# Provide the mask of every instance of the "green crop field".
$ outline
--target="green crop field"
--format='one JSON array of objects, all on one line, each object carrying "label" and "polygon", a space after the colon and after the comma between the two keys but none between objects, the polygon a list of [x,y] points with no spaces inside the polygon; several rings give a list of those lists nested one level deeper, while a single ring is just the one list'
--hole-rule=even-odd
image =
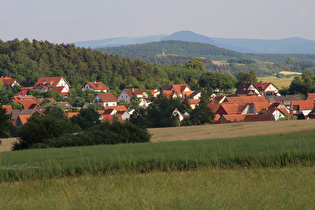
[{"label": "green crop field", "polygon": [[264,136],[211,139],[196,141],[175,141],[169,142],[98,146],[4,152],[0,152],[0,206],[4,209],[112,209],[185,209],[208,208],[241,208],[254,209],[258,208],[287,209],[298,208],[315,209],[315,132],[305,132],[303,133],[277,134]]},{"label": "green crop field", "polygon": [[258,81],[268,82],[272,83],[278,87],[279,88],[285,87],[289,87],[294,77],[294,76],[287,78],[279,78],[272,76],[268,77],[260,77],[259,76]]}]

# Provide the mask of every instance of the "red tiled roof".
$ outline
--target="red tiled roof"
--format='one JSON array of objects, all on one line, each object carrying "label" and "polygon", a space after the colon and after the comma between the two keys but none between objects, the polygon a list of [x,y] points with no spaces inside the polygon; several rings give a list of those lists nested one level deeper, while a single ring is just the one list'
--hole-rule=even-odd
[{"label": "red tiled roof", "polygon": [[268,101],[265,97],[261,96],[253,95],[249,96],[245,96],[239,95],[241,96],[231,97],[226,97],[225,101],[230,102],[242,104],[244,104],[258,102],[268,102]]},{"label": "red tiled roof", "polygon": [[288,116],[289,118],[290,114],[287,110],[286,108],[278,108],[279,111],[283,113],[287,118]]},{"label": "red tiled roof", "polygon": [[172,86],[176,92],[178,94],[182,94],[185,89],[188,88],[189,88],[190,91],[190,89],[188,85],[186,84],[175,84],[177,85],[172,85]]},{"label": "red tiled roof", "polygon": [[79,115],[79,112],[66,112],[65,114],[68,119],[69,117],[69,119],[75,116]]},{"label": "red tiled roof", "polygon": [[28,122],[28,119],[33,115],[19,115],[17,120],[20,119],[20,121],[22,124],[23,125]]},{"label": "red tiled roof", "polygon": [[131,97],[134,95],[139,95],[143,96],[143,93],[137,88],[133,88],[131,89],[124,89],[125,92]]},{"label": "red tiled roof", "polygon": [[[239,112],[239,104],[233,104],[225,103],[221,103],[220,106],[221,106],[217,112],[219,113],[217,114],[238,114]],[[221,111],[220,109],[222,108],[224,110],[221,110],[224,112],[220,113]]]},{"label": "red tiled roof", "polygon": [[270,105],[271,104],[267,101],[268,102],[258,102],[252,103],[255,105],[257,113],[258,112],[260,112],[262,110],[267,110]]},{"label": "red tiled roof", "polygon": [[1,107],[6,109],[6,113],[7,115],[11,115],[12,111],[12,106],[10,105],[1,105],[3,106]]},{"label": "red tiled roof", "polygon": [[314,101],[315,99],[315,93],[308,93],[306,97],[306,100],[309,96],[310,100]]},{"label": "red tiled roof", "polygon": [[303,100],[301,101],[292,101],[292,105],[294,106],[295,105],[299,105],[302,110],[313,110],[314,106],[314,101],[312,100]]},{"label": "red tiled roof", "polygon": [[269,114],[265,115],[246,115],[244,119],[244,122],[250,122],[265,121],[271,121],[272,117],[273,118],[272,114]]},{"label": "red tiled roof", "polygon": [[103,107],[104,110],[109,109],[115,109],[117,111],[128,111],[126,107],[123,105],[120,105],[116,106],[107,106]]},{"label": "red tiled roof", "polygon": [[16,79],[14,79],[10,77],[0,77],[0,81],[2,82],[3,86],[8,86],[12,85],[15,81],[19,84],[21,83]]},{"label": "red tiled roof", "polygon": [[56,86],[58,83],[63,77],[43,77],[39,78],[39,79],[34,86],[34,88],[51,87],[56,87]]},{"label": "red tiled roof", "polygon": [[[112,121],[112,119],[113,119],[115,115],[103,114],[105,115],[101,115],[103,119],[103,121],[106,121],[106,119],[109,119],[107,120]],[[118,114],[119,120],[119,121],[123,121],[123,120],[121,116],[121,115]]]},{"label": "red tiled roof", "polygon": [[108,90],[109,88],[102,82],[87,82],[87,84],[95,90]]},{"label": "red tiled roof", "polygon": [[224,117],[226,121],[235,122],[240,122],[244,120],[246,116],[245,114],[231,114],[227,115],[222,115],[222,117]]},{"label": "red tiled roof", "polygon": [[164,90],[162,91],[165,96],[169,99],[174,95],[177,95],[171,90]]},{"label": "red tiled roof", "polygon": [[116,97],[111,93],[99,93],[97,94],[102,101],[103,102],[116,102],[118,101]]},{"label": "red tiled roof", "polygon": [[210,107],[213,113],[217,113],[217,112],[221,105],[219,104],[209,104],[206,106]]},{"label": "red tiled roof", "polygon": [[195,105],[199,104],[200,100],[201,99],[188,99],[188,102],[191,106],[191,104],[195,104]]}]

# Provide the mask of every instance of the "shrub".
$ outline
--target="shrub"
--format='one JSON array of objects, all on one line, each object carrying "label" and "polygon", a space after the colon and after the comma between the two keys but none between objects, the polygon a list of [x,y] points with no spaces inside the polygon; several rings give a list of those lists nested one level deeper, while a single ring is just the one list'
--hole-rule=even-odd
[{"label": "shrub", "polygon": [[72,133],[72,125],[70,121],[63,118],[57,118],[50,116],[42,117],[36,117],[32,118],[18,130],[18,135],[20,138],[18,143],[14,144],[13,150],[17,150],[31,148],[35,144],[42,143],[44,140],[59,137],[67,133]]},{"label": "shrub", "polygon": [[47,139],[42,142],[33,145],[32,148],[62,147],[81,146],[87,146],[105,144],[135,143],[149,142],[151,137],[147,130],[134,125],[129,123],[124,123],[116,122],[111,124],[109,123],[103,123],[88,130],[77,134],[68,134],[58,137],[59,138]]}]

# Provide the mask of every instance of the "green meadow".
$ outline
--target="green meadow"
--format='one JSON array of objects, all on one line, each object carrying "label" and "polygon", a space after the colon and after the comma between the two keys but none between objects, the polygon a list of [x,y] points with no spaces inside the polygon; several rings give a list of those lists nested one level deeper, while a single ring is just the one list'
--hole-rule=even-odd
[{"label": "green meadow", "polygon": [[263,136],[200,140],[196,141],[180,141],[153,143],[129,144],[51,149],[17,151],[0,153],[0,205],[5,209],[146,209],[191,209],[202,208],[289,209],[298,208],[315,209],[315,132],[302,133],[282,134]]}]

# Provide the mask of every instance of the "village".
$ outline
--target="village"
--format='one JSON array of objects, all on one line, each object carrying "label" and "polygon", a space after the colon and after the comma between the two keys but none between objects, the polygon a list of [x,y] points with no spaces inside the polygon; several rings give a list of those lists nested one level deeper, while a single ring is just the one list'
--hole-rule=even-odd
[{"label": "village", "polygon": [[[95,92],[95,97],[90,103],[86,104],[82,107],[73,107],[67,100],[67,96],[71,88],[71,86],[64,77],[41,77],[33,87],[24,87],[8,102],[20,105],[21,109],[13,109],[12,105],[3,105],[7,112],[6,112],[14,126],[19,127],[25,124],[34,113],[44,113],[46,106],[41,106],[43,102],[48,100],[50,104],[62,107],[68,118],[78,115],[81,108],[86,108],[91,104],[99,104],[102,108],[98,112],[102,121],[111,120],[116,117],[121,121],[127,121],[133,113],[135,109],[132,107],[126,107],[124,103],[130,103],[135,96],[138,99],[140,107],[146,109],[150,104],[150,98],[163,94],[168,98],[187,98],[191,109],[194,109],[199,104],[201,95],[201,90],[191,90],[187,84],[164,85],[160,90],[154,89],[147,90],[143,92],[136,88],[123,89],[117,98],[103,82],[86,82],[82,87],[82,91],[89,90]],[[315,119],[315,114],[314,105],[315,93],[309,93],[305,99],[298,95],[287,95],[281,96],[277,87],[271,83],[260,83],[256,84],[250,83],[241,83],[233,95],[229,96],[217,92],[209,96],[210,102],[208,105],[214,114],[214,124],[227,123],[264,121],[275,121],[287,119]],[[58,101],[52,98],[37,98],[32,95],[28,95],[28,91],[34,89],[44,92],[49,91],[54,91],[60,94],[64,100]],[[22,85],[17,79],[7,77],[1,77],[0,79],[5,89],[9,86]],[[172,114],[178,116],[180,123],[185,117],[189,117],[189,112],[182,113],[176,108]]]}]

